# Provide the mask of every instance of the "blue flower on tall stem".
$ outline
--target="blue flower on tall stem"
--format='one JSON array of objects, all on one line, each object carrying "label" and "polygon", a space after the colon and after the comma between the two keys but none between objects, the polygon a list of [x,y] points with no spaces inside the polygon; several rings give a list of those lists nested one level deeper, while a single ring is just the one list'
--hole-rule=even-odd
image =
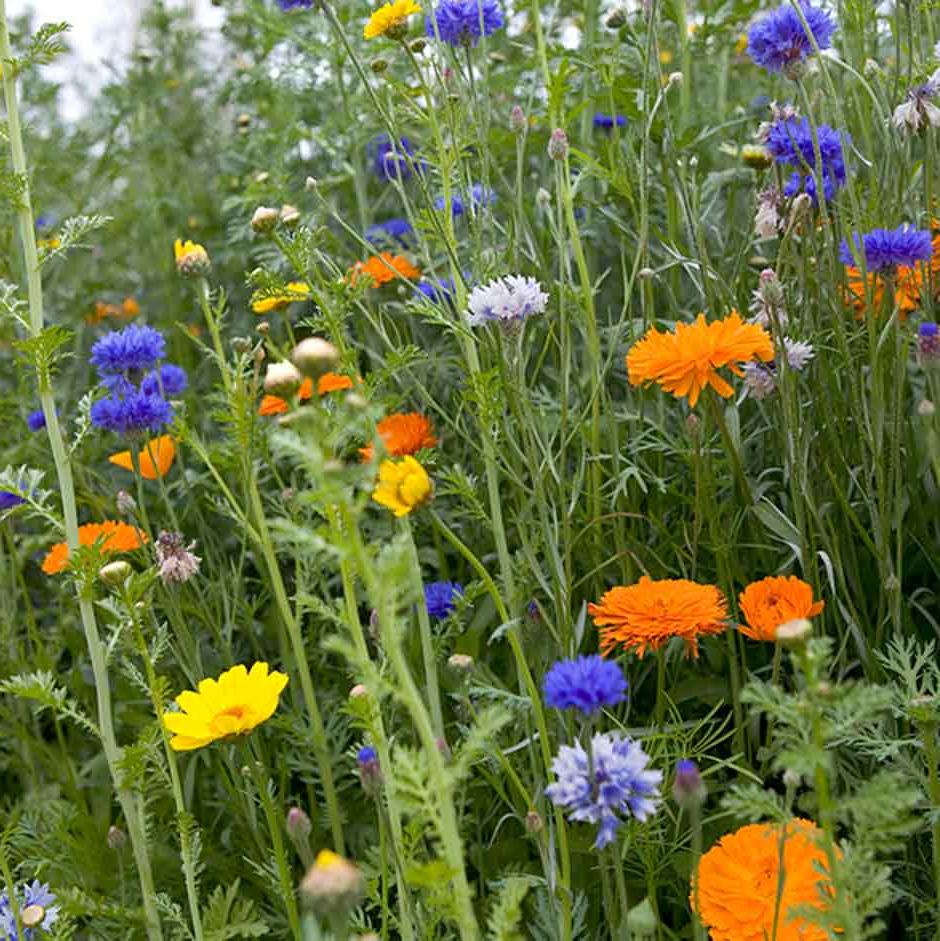
[{"label": "blue flower on tall stem", "polygon": [[458,599],[463,595],[464,589],[459,583],[443,581],[426,584],[424,590],[426,607],[429,616],[438,619],[444,619],[455,610]]},{"label": "blue flower on tall stem", "polygon": [[795,67],[814,52],[811,36],[820,50],[828,48],[837,27],[835,22],[827,12],[803,1],[800,6],[810,32],[808,33],[798,12],[788,3],[770,12],[751,27],[748,36],[748,53],[754,62],[771,72],[783,72],[791,76],[795,75]]},{"label": "blue flower on tall stem", "polygon": [[586,716],[593,716],[603,708],[616,705],[626,700],[628,684],[621,667],[615,661],[607,660],[596,654],[575,659],[557,661],[546,674],[543,687],[546,706],[559,709],[575,708]]},{"label": "blue flower on tall stem", "polygon": [[313,0],[276,0],[277,4],[282,10],[287,11],[295,9],[308,9],[313,7]]},{"label": "blue flower on tall stem", "polygon": [[403,181],[409,179],[418,167],[415,158],[413,148],[408,138],[404,136],[400,137],[397,141],[393,141],[388,134],[383,133],[373,138],[368,147],[367,153],[374,172],[380,179],[388,181],[399,179]]},{"label": "blue flower on tall stem", "polygon": [[403,218],[391,218],[382,222],[376,223],[368,227],[365,234],[367,240],[374,243],[380,243],[384,241],[394,241],[406,247],[410,244],[413,228],[410,222]]},{"label": "blue flower on tall stem", "polygon": [[504,19],[497,0],[439,0],[425,21],[426,36],[433,39],[439,36],[442,41],[452,46],[476,46],[480,38],[490,35],[504,25]]},{"label": "blue flower on tall stem", "polygon": [[601,112],[596,112],[593,117],[593,128],[605,131],[611,131],[614,126],[623,128],[626,124],[626,118],[622,115],[617,114],[613,115]]},{"label": "blue flower on tall stem", "polygon": [[[785,186],[784,194],[789,197],[805,192],[817,203],[817,182],[816,147],[814,143],[812,127],[807,118],[790,117],[773,122],[767,133],[766,146],[776,163],[795,168]],[[821,170],[824,198],[829,202],[846,183],[845,149],[851,144],[851,138],[846,132],[837,130],[825,124],[816,126],[816,139],[822,164]]]},{"label": "blue flower on tall stem", "polygon": [[917,263],[929,261],[932,255],[932,237],[929,231],[915,229],[909,225],[903,225],[893,230],[878,228],[862,235],[856,232],[853,237],[851,247],[848,240],[843,240],[840,250],[840,258],[846,265],[855,266],[856,262],[853,252],[864,255],[866,269],[870,272],[880,272],[901,266],[914,267]]},{"label": "blue flower on tall stem", "polygon": [[46,426],[46,421],[44,411],[40,408],[30,413],[27,417],[26,421],[29,431],[36,432],[43,430]]}]

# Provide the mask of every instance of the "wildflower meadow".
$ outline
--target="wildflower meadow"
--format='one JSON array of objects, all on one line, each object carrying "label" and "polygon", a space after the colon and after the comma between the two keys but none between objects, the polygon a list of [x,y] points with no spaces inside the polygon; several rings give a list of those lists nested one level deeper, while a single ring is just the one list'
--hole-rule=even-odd
[{"label": "wildflower meadow", "polygon": [[845,941],[940,938],[940,174],[940,6],[933,0],[402,0],[214,0],[222,26],[208,31],[183,9],[150,0],[131,50],[66,118],[61,106],[69,25],[10,15],[0,0],[0,398],[4,425],[0,504],[0,941],[286,939],[290,941]]}]

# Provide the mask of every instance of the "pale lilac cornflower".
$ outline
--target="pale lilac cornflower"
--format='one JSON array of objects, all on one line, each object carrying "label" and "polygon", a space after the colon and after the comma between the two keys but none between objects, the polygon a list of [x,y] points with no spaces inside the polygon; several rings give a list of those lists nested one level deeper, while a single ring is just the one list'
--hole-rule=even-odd
[{"label": "pale lilac cornflower", "polygon": [[664,779],[661,771],[647,769],[650,759],[638,743],[629,738],[607,733],[596,733],[591,742],[591,760],[579,741],[571,746],[562,745],[551,767],[557,781],[547,787],[545,793],[554,804],[567,809],[570,820],[599,824],[594,848],[601,849],[613,841],[617,830],[625,818],[634,817],[642,823],[657,811],[660,800],[659,787]]},{"label": "pale lilac cornflower", "polygon": [[183,584],[199,572],[201,558],[191,553],[195,546],[195,541],[186,546],[183,535],[177,532],[162,531],[156,540],[155,547],[159,569],[159,576],[165,584]]},{"label": "pale lilac cornflower", "polygon": [[519,327],[531,316],[544,313],[549,297],[535,278],[516,275],[509,275],[492,281],[485,285],[474,288],[468,299],[468,321],[471,326],[479,326],[495,321],[505,328]]},{"label": "pale lilac cornflower", "polygon": [[805,368],[815,355],[814,347],[809,342],[793,340],[791,337],[785,337],[783,342],[787,364],[789,368],[796,371],[800,371]]},{"label": "pale lilac cornflower", "polygon": [[776,391],[776,375],[772,364],[767,365],[756,362],[747,362],[743,368],[743,385],[747,396],[760,402],[770,396]]},{"label": "pale lilac cornflower", "polygon": [[927,82],[910,90],[904,102],[895,109],[892,118],[892,123],[896,129],[904,133],[917,134],[922,127],[940,127],[940,107],[932,103],[932,99],[940,95],[940,69],[937,69]]},{"label": "pale lilac cornflower", "polygon": [[783,290],[775,271],[771,268],[766,268],[760,273],[758,288],[753,292],[750,310],[752,314],[751,322],[756,323],[768,329],[775,325],[781,329],[785,327],[788,321]]},{"label": "pale lilac cornflower", "polygon": [[776,237],[782,229],[784,220],[781,213],[782,203],[782,197],[777,187],[771,187],[758,194],[757,201],[757,207],[754,220],[754,232],[758,238],[763,239]]},{"label": "pale lilac cornflower", "polygon": [[[21,922],[25,925],[23,941],[31,941],[38,937],[38,933],[49,931],[58,919],[59,909],[54,903],[56,898],[48,885],[36,881],[24,884],[16,893]],[[10,898],[8,892],[4,891],[0,895],[0,939],[7,941],[17,941],[18,937],[17,929]]]}]

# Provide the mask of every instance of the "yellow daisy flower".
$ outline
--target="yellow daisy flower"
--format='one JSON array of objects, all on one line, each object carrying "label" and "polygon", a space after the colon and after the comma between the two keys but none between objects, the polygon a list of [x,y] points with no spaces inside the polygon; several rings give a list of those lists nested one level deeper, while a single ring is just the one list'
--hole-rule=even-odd
[{"label": "yellow daisy flower", "polygon": [[210,259],[207,251],[204,246],[189,240],[176,239],[174,245],[174,254],[176,266],[179,273],[185,277],[200,277],[206,275],[211,267]]},{"label": "yellow daisy flower", "polygon": [[430,500],[433,490],[431,481],[423,466],[413,457],[409,455],[397,462],[390,460],[383,461],[379,470],[379,482],[372,494],[374,500],[392,511],[396,517],[403,517]]},{"label": "yellow daisy flower", "polygon": [[402,38],[405,32],[407,17],[421,12],[421,6],[413,0],[390,0],[374,12],[370,17],[364,29],[364,37],[368,40],[382,36],[387,36],[393,39]]},{"label": "yellow daisy flower", "polygon": [[280,695],[289,680],[286,674],[269,671],[268,663],[256,662],[249,672],[243,664],[223,672],[217,680],[208,678],[199,683],[198,692],[188,690],[181,693],[175,700],[181,711],[163,713],[163,725],[174,735],[169,744],[176,751],[196,750],[219,740],[249,733],[272,716],[278,705]]},{"label": "yellow daisy flower", "polygon": [[256,294],[252,299],[251,306],[254,313],[263,314],[282,309],[292,303],[308,300],[311,292],[309,284],[302,282],[291,282],[286,286],[285,290],[277,294],[263,295]]}]

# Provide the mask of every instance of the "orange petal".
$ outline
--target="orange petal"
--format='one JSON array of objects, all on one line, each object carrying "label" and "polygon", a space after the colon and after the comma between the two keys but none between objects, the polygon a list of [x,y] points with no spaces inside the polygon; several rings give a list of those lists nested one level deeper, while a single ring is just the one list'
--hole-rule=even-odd
[{"label": "orange petal", "polygon": [[[148,441],[138,455],[141,475],[144,479],[153,480],[164,477],[168,472],[174,461],[176,452],[175,443],[172,436],[166,435]],[[133,462],[130,450],[114,454],[109,458],[110,462],[122,468],[133,472]]]}]

